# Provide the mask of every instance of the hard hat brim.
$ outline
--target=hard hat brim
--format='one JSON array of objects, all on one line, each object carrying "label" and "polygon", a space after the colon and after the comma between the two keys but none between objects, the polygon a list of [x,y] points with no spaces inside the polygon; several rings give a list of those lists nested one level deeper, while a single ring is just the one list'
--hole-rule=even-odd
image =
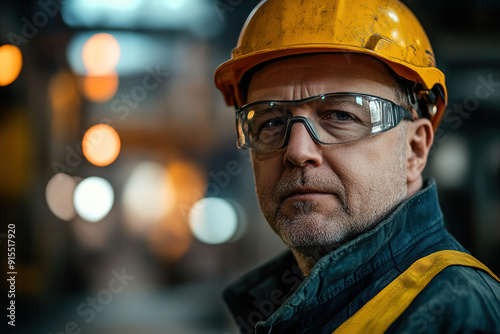
[{"label": "hard hat brim", "polygon": [[[421,83],[425,90],[431,90],[436,84],[441,86],[444,96],[444,100],[438,101],[436,114],[440,116],[443,114],[440,111],[446,107],[447,95],[445,83],[445,76],[440,70],[434,67],[419,67],[385,55],[363,48],[352,46],[339,45],[337,48],[331,44],[327,45],[317,44],[318,45],[298,46],[292,49],[289,45],[281,49],[261,50],[248,55],[244,55],[225,62],[216,69],[214,76],[216,85],[223,93],[225,101],[228,106],[237,105],[241,106],[244,102],[244,96],[238,96],[237,92],[242,92],[238,87],[244,74],[256,66],[272,60],[296,55],[318,53],[345,53],[347,58],[349,53],[365,54],[376,58],[384,62],[397,74],[409,80]],[[439,124],[440,118],[433,117],[433,124]]]}]

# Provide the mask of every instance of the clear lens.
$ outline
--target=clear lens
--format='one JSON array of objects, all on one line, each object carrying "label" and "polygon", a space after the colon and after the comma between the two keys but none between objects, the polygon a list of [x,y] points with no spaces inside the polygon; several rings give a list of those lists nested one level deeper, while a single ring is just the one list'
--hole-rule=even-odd
[{"label": "clear lens", "polygon": [[[302,121],[314,140],[322,144],[336,144],[349,142],[369,137],[386,131],[396,126],[402,118],[413,119],[410,112],[388,100],[369,95],[350,93],[330,93],[296,101],[265,101],[253,103],[240,108],[237,112],[238,147],[259,150],[266,150],[283,148],[287,143],[290,129],[293,123]],[[293,116],[301,111],[309,117]]]}]

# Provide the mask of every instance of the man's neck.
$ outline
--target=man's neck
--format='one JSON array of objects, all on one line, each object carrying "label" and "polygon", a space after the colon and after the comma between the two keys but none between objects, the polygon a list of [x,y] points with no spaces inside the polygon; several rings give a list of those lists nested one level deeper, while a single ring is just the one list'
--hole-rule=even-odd
[{"label": "man's neck", "polygon": [[407,193],[406,198],[408,198],[412,196],[422,189],[423,187],[423,179],[421,175],[419,178],[418,178],[413,182],[407,184]]},{"label": "man's neck", "polygon": [[318,259],[311,257],[307,257],[303,255],[296,252],[293,252],[294,256],[301,271],[304,276],[305,277],[309,275],[312,269],[316,263],[317,263]]},{"label": "man's neck", "polygon": [[304,276],[304,277],[309,275],[313,268],[319,260],[328,254],[336,249],[341,246],[341,244],[333,246],[327,247],[324,246],[315,248],[314,251],[308,250],[308,252],[301,252],[295,249],[292,249],[292,252],[296,260],[296,261]]}]

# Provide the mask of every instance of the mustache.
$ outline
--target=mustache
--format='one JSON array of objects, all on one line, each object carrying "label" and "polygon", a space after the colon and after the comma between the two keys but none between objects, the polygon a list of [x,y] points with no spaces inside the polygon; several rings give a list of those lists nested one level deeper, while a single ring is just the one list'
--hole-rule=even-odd
[{"label": "mustache", "polygon": [[337,197],[341,205],[346,212],[350,214],[350,209],[347,203],[346,193],[343,187],[338,180],[321,174],[312,172],[305,169],[300,169],[282,177],[278,182],[274,190],[273,197],[276,202],[280,204],[289,194],[300,188],[311,188],[321,192],[333,194]]}]

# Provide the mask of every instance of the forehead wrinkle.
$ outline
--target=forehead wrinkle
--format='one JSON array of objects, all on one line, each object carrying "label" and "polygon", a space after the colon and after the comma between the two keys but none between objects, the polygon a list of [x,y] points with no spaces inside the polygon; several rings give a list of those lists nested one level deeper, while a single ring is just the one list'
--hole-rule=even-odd
[{"label": "forehead wrinkle", "polygon": [[368,56],[358,57],[353,57],[350,63],[338,55],[326,54],[312,55],[281,59],[268,64],[253,74],[250,83],[248,93],[249,102],[261,100],[296,100],[327,93],[338,92],[354,92],[380,96],[394,101],[395,97],[394,90],[394,79],[383,63]]}]

